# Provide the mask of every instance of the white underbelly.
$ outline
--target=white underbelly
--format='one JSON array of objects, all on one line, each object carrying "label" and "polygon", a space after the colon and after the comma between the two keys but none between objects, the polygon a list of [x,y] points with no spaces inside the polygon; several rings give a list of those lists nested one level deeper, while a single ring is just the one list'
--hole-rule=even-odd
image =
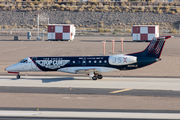
[{"label": "white underbelly", "polygon": [[108,72],[118,70],[118,69],[106,67],[96,67],[90,66],[92,67],[67,67],[59,69],[57,71],[71,73],[76,73],[77,70],[90,69],[96,69],[100,72]]}]

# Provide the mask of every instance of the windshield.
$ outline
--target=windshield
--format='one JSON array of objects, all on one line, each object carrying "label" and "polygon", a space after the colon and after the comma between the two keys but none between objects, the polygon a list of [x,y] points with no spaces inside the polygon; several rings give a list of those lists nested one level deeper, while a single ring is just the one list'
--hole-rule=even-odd
[{"label": "windshield", "polygon": [[24,59],[19,62],[20,63],[27,63],[28,62],[27,59]]}]

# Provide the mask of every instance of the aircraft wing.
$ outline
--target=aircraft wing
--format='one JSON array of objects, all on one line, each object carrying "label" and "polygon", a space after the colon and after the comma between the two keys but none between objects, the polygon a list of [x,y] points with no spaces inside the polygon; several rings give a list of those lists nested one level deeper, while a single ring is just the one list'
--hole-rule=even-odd
[{"label": "aircraft wing", "polygon": [[99,73],[101,72],[94,68],[91,69],[82,69],[76,70],[76,73],[86,74],[93,73]]}]

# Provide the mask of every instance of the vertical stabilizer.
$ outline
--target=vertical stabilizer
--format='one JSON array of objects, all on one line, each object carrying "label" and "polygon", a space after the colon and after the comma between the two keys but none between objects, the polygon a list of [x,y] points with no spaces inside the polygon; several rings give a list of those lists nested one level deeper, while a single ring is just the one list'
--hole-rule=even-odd
[{"label": "vertical stabilizer", "polygon": [[128,54],[129,55],[140,57],[149,57],[160,58],[164,45],[166,41],[166,39],[173,37],[171,36],[164,36],[156,38],[154,37],[153,39],[144,51],[136,53]]}]

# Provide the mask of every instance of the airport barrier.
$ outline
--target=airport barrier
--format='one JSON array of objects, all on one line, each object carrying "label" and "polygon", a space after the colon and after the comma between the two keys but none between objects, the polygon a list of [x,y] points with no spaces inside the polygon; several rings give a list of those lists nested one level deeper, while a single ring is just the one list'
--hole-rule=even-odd
[{"label": "airport barrier", "polygon": [[[126,24],[118,25],[110,25],[96,24],[98,25],[90,26],[86,27],[85,25],[80,26],[76,26],[76,35],[124,35],[131,36],[131,31],[132,25],[124,25]],[[38,34],[38,29],[36,28],[31,29],[29,28],[17,28],[7,29],[1,28],[0,31],[0,35],[26,35],[27,37],[27,32],[31,32],[32,37],[33,36],[37,36]],[[169,35],[180,34],[180,25],[178,24],[174,25],[174,28],[170,27],[170,24],[161,24],[163,25],[159,25],[159,34],[162,35]],[[46,38],[47,34],[47,28],[40,26],[39,33],[41,34],[42,32],[45,36]]]}]

